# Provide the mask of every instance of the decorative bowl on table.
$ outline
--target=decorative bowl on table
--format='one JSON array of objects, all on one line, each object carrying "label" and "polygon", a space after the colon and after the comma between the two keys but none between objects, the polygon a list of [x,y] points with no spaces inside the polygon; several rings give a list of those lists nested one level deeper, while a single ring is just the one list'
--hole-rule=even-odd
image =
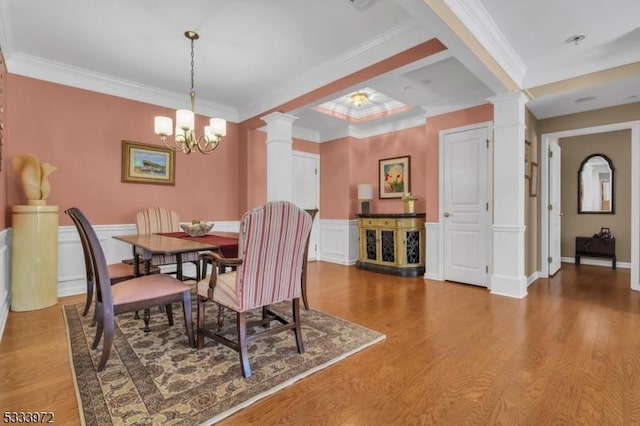
[{"label": "decorative bowl on table", "polygon": [[203,236],[207,234],[212,228],[214,224],[209,224],[206,222],[199,220],[195,220],[190,223],[184,223],[180,224],[181,228],[190,236],[195,237]]}]

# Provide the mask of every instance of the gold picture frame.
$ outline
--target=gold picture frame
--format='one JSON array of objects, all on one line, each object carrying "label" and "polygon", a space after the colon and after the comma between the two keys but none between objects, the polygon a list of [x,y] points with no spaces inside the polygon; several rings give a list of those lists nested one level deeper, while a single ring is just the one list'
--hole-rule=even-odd
[{"label": "gold picture frame", "polygon": [[410,156],[397,157],[379,160],[379,198],[384,199],[401,198],[405,193],[410,192]]},{"label": "gold picture frame", "polygon": [[161,146],[124,140],[122,142],[122,182],[127,183],[138,183],[168,185],[175,185],[175,151]]}]

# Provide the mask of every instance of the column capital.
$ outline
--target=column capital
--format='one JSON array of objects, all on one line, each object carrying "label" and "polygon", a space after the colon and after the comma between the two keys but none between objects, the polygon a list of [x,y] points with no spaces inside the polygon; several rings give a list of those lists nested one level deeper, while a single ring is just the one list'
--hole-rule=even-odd
[{"label": "column capital", "polygon": [[261,120],[268,124],[275,122],[281,122],[292,123],[299,118],[290,114],[278,112],[274,112],[262,117],[261,116]]}]

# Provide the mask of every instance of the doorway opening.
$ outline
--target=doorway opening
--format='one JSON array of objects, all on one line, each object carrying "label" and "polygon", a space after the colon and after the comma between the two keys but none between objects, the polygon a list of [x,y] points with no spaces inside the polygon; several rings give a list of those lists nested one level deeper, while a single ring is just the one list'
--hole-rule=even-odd
[{"label": "doorway opening", "polygon": [[546,261],[551,258],[550,246],[556,244],[555,235],[552,231],[552,225],[549,214],[550,202],[550,164],[548,154],[552,142],[561,138],[630,129],[631,135],[631,258],[630,289],[640,291],[639,271],[640,255],[640,220],[639,216],[640,212],[640,121],[632,121],[570,130],[542,134],[540,163],[541,175],[541,190],[540,215],[541,219],[540,252],[541,266],[540,277],[549,277],[550,271],[550,262]]}]

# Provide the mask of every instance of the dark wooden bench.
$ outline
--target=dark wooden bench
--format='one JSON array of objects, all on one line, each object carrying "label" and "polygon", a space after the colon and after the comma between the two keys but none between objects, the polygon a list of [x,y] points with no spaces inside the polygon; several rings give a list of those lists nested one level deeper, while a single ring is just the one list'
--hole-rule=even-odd
[{"label": "dark wooden bench", "polygon": [[576,237],[575,248],[575,264],[580,265],[580,257],[584,257],[607,258],[612,260],[612,268],[616,270],[615,238],[580,237]]}]

